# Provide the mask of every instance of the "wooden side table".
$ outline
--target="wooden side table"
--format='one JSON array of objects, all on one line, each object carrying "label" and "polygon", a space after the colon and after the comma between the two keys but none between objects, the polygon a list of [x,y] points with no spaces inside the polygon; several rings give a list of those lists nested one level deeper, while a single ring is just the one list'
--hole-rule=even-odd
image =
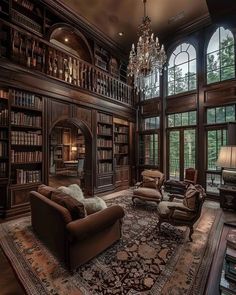
[{"label": "wooden side table", "polygon": [[223,185],[219,188],[220,194],[220,204],[221,208],[226,209],[231,209],[236,210],[236,186],[233,186]]}]

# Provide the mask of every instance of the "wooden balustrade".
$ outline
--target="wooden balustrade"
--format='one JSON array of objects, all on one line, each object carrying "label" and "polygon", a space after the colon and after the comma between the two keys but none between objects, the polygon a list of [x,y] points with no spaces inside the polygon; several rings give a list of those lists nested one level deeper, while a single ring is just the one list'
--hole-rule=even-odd
[{"label": "wooden balustrade", "polygon": [[[36,36],[34,36],[8,22],[1,20],[0,22],[0,26],[8,27],[7,34],[8,32],[7,40],[11,40],[9,48],[2,50],[0,46],[0,56],[5,56],[20,65],[31,68],[49,76],[63,81],[70,84],[122,103],[134,106],[133,92],[133,88],[125,83],[115,78],[106,72],[99,69],[93,65],[86,62],[78,58],[76,55],[70,54],[66,51],[47,41]],[[4,40],[1,39],[3,35],[0,34],[0,44],[4,44]],[[9,43],[5,46],[9,46]]]}]

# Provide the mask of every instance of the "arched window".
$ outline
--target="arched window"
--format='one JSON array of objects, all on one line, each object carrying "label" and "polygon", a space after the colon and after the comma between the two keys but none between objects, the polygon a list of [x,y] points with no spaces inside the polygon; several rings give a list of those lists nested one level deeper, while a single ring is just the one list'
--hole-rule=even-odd
[{"label": "arched window", "polygon": [[144,100],[145,100],[153,98],[160,96],[160,75],[158,71],[154,73],[151,73],[144,78],[144,90],[145,91],[141,92],[141,99]]},{"label": "arched window", "polygon": [[192,44],[187,43],[183,43],[176,47],[176,48],[171,55],[169,59],[168,70],[168,95],[172,95],[192,90],[196,89],[196,51]]},{"label": "arched window", "polygon": [[207,54],[206,58],[207,62],[207,84],[208,84],[225,80],[230,79],[235,77],[235,62],[234,37],[231,31],[220,26],[214,33],[211,38],[208,45],[207,50]]}]

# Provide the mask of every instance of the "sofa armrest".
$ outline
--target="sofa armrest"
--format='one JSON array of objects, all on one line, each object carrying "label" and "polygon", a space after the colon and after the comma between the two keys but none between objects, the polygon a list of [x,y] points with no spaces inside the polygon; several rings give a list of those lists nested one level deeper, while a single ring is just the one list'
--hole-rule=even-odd
[{"label": "sofa armrest", "polygon": [[67,224],[66,228],[69,234],[70,241],[71,240],[80,240],[84,239],[89,236],[97,233],[112,225],[118,220],[123,218],[124,216],[124,211],[122,207],[117,205],[114,205],[98,212],[92,214],[84,218],[73,221],[68,224]]},{"label": "sofa armrest", "polygon": [[194,213],[196,211],[192,209],[190,209],[182,204],[177,204],[179,205],[174,204],[176,205],[169,205],[168,207],[170,211],[169,214],[169,218],[173,218],[172,217],[175,211],[176,210],[184,212]]},{"label": "sofa armrest", "polygon": [[180,199],[184,199],[184,195],[178,194],[168,194],[169,200],[171,202],[175,199],[173,198]]}]

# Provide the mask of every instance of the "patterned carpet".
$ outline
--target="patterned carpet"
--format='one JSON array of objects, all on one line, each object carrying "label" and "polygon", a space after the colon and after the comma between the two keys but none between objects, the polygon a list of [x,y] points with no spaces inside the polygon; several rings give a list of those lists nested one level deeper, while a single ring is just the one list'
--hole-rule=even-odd
[{"label": "patterned carpet", "polygon": [[125,209],[125,216],[122,229],[123,234],[122,239],[97,257],[84,265],[73,275],[63,268],[47,249],[33,234],[29,217],[25,217],[5,223],[0,226],[0,244],[28,294],[79,295],[101,295],[105,294],[130,295],[146,294],[153,295],[181,295],[186,294],[197,295],[202,294],[210,264],[213,256],[218,235],[220,231],[220,210],[204,207],[202,215],[195,229],[192,243],[188,242],[188,230],[184,227],[178,229],[165,223],[160,234],[157,228],[157,215],[155,206],[144,206],[138,205],[133,208],[130,196],[121,196],[107,201],[108,205],[119,204]]}]

